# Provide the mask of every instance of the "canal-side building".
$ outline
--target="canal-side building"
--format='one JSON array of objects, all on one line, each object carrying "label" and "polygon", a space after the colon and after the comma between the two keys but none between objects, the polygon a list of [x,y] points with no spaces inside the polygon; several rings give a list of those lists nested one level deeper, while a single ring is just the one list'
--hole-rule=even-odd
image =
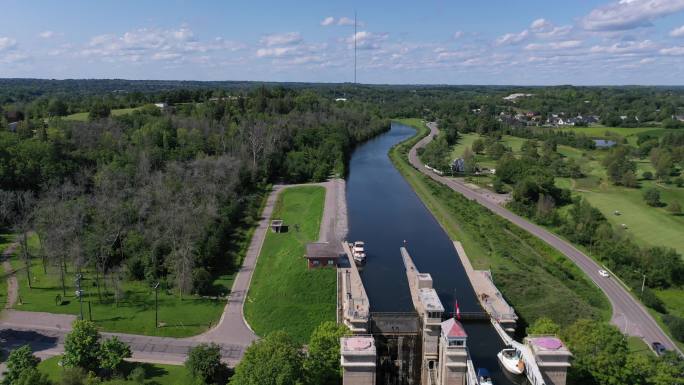
[{"label": "canal-side building", "polygon": [[432,383],[443,385],[467,385],[467,365],[468,355],[466,343],[467,339],[467,334],[460,322],[452,318],[442,322],[440,326],[441,330],[439,349],[439,362],[436,380]]},{"label": "canal-side building", "polygon": [[309,269],[323,267],[330,267],[335,268],[341,256],[340,249],[336,244],[325,242],[316,242],[307,244],[305,258]]},{"label": "canal-side building", "polygon": [[376,367],[377,353],[374,338],[369,335],[364,336],[359,336],[345,337],[341,338],[341,359],[340,363],[343,371],[343,385],[376,385]]}]

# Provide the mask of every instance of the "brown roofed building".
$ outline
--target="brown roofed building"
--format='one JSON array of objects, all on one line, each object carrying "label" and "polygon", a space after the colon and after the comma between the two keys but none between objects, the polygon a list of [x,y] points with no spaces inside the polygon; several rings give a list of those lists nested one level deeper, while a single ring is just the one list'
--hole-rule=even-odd
[{"label": "brown roofed building", "polygon": [[329,267],[336,267],[341,254],[338,246],[327,242],[318,242],[316,243],[311,243],[307,244],[305,257],[307,260],[308,268]]}]

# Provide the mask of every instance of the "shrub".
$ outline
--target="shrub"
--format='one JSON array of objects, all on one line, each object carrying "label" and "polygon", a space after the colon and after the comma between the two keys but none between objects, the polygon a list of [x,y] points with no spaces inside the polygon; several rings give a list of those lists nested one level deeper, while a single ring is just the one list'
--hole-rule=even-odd
[{"label": "shrub", "polygon": [[145,379],[146,375],[145,370],[142,366],[136,366],[130,373],[128,377],[129,380],[137,384],[144,384]]},{"label": "shrub", "polygon": [[25,372],[35,369],[40,361],[41,360],[33,355],[31,349],[27,344],[11,351],[7,360],[7,371],[2,382],[3,385],[13,385],[21,376]]},{"label": "shrub", "polygon": [[118,339],[119,338],[115,336],[104,341],[100,346],[99,359],[100,367],[105,370],[109,374],[119,372],[123,363],[126,358],[130,358],[132,354],[129,346]]},{"label": "shrub", "polygon": [[676,316],[670,315],[664,315],[663,318],[663,322],[667,325],[675,339],[681,342],[684,342],[684,319]]},{"label": "shrub", "polygon": [[668,211],[674,214],[680,214],[682,213],[682,209],[680,204],[676,201],[674,201],[668,205]]},{"label": "shrub", "polygon": [[190,350],[188,358],[185,363],[185,365],[195,379],[209,384],[218,383],[225,383],[228,371],[226,365],[221,362],[221,351],[218,345],[213,343],[209,344],[200,344],[194,347]]},{"label": "shrub", "polygon": [[657,207],[661,205],[660,196],[660,191],[655,188],[649,188],[644,192],[643,197],[644,201],[650,206],[655,207]]},{"label": "shrub", "polygon": [[653,178],[653,173],[649,171],[647,171],[642,174],[643,179],[648,180],[652,180]]},{"label": "shrub", "polygon": [[661,313],[666,313],[667,309],[665,308],[664,304],[656,295],[653,291],[646,287],[641,298],[642,302],[647,306]]},{"label": "shrub", "polygon": [[76,367],[91,371],[97,370],[99,365],[99,356],[100,347],[99,345],[100,335],[93,322],[82,320],[76,320],[73,324],[72,332],[65,337],[64,348],[65,352],[63,358],[64,366],[74,368]]}]

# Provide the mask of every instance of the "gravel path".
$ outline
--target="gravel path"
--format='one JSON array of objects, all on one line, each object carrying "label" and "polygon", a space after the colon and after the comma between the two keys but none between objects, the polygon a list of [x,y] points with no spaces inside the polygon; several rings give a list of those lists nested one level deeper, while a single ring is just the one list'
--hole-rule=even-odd
[{"label": "gravel path", "polygon": [[17,301],[18,297],[18,284],[16,276],[14,272],[10,263],[10,257],[15,251],[18,247],[18,242],[14,242],[7,246],[2,255],[3,259],[2,265],[5,273],[7,277],[7,300],[5,304],[5,309],[11,309]]}]

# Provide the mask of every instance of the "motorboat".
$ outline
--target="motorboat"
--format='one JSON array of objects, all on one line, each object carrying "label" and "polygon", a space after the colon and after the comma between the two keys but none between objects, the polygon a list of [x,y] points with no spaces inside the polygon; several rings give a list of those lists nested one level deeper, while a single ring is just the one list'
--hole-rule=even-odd
[{"label": "motorboat", "polygon": [[362,241],[357,241],[352,244],[351,243],[352,254],[354,261],[359,264],[364,263],[366,259],[365,247],[365,243]]},{"label": "motorboat", "polygon": [[477,371],[477,376],[478,384],[481,385],[493,385],[493,381],[489,372],[486,368],[478,368]]},{"label": "motorboat", "polygon": [[505,369],[512,374],[519,375],[523,373],[525,369],[525,364],[520,351],[514,348],[507,348],[497,353],[497,357]]}]

